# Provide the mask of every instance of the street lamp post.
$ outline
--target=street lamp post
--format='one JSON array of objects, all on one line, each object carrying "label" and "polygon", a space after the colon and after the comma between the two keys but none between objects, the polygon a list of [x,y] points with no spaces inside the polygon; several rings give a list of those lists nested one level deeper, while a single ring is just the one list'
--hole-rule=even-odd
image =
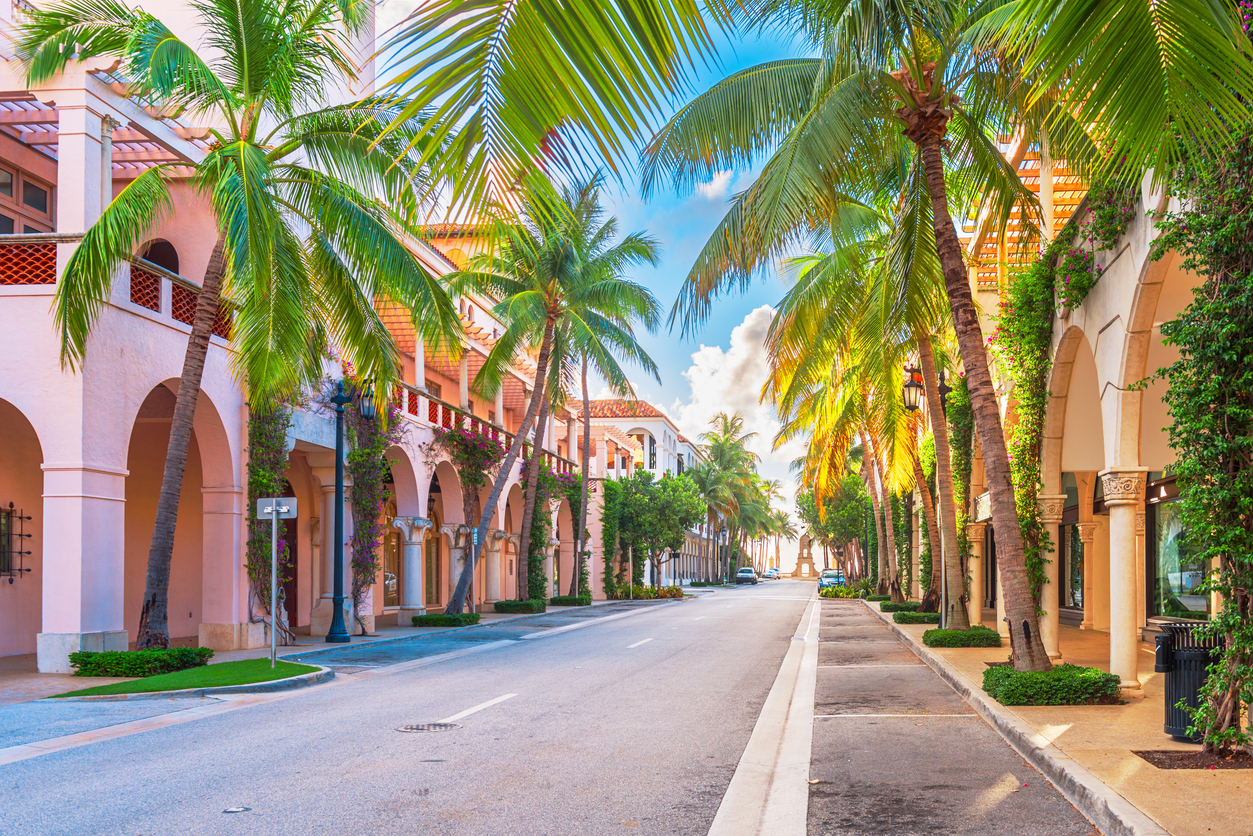
[{"label": "street lamp post", "polygon": [[[344,406],[353,399],[345,393],[342,379],[337,382],[336,394],[329,399],[336,407],[335,499],[333,564],[334,582],[332,622],[326,638],[326,643],[346,643],[351,640],[343,618],[344,592],[344,471]],[[367,380],[363,387],[359,403],[360,414],[363,419],[370,420],[374,417],[373,387]]]}]

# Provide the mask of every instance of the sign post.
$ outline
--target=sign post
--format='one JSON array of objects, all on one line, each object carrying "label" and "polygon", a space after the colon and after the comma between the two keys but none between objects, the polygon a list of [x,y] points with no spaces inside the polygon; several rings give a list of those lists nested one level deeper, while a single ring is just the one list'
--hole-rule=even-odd
[{"label": "sign post", "polygon": [[278,583],[277,578],[277,528],[279,519],[291,519],[297,517],[297,500],[293,497],[278,497],[276,498],[262,498],[257,500],[256,515],[258,519],[270,518],[271,522],[271,568],[270,629],[270,662],[273,670],[276,666],[277,604]]},{"label": "sign post", "polygon": [[479,549],[478,550],[479,543],[478,528],[477,526],[472,529],[472,543],[471,558],[474,565],[471,575],[470,586],[470,612],[474,613],[476,609],[475,591],[477,571],[477,560],[473,559],[478,555]]}]

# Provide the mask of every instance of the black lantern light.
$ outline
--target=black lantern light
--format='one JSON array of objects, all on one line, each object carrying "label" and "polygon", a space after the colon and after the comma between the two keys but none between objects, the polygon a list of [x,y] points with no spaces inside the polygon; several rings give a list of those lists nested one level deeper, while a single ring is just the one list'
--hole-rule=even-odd
[{"label": "black lantern light", "polygon": [[361,384],[359,396],[358,407],[360,416],[365,420],[372,420],[375,418],[376,410],[374,399],[374,386],[372,380],[364,379]]},{"label": "black lantern light", "polygon": [[912,412],[919,410],[924,386],[921,382],[921,373],[919,369],[908,366],[905,370],[905,381],[902,387],[902,394],[905,409]]}]

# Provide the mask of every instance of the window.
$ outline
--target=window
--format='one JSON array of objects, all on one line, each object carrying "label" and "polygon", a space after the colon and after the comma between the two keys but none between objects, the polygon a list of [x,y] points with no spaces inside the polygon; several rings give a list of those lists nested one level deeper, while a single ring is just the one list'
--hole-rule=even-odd
[{"label": "window", "polygon": [[46,215],[48,213],[49,199],[49,195],[48,190],[27,181],[23,183],[22,194],[23,203],[38,212]]},{"label": "window", "polygon": [[1149,604],[1152,615],[1188,619],[1207,619],[1209,615],[1209,596],[1197,591],[1206,574],[1206,567],[1182,522],[1177,502],[1162,502],[1148,505],[1146,509],[1146,541],[1149,563]]},{"label": "window", "polygon": [[436,398],[442,398],[442,390],[439,384],[428,381],[425,385],[430,395]]},{"label": "window", "polygon": [[4,169],[0,169],[0,194],[12,198],[14,195],[14,176],[12,172]]},{"label": "window", "polygon": [[13,234],[15,230],[15,221],[13,218],[6,215],[0,214],[0,234]]},{"label": "window", "polygon": [[14,512],[10,509],[0,509],[0,575],[11,575],[14,562],[12,558],[13,549],[12,545]]},{"label": "window", "polygon": [[677,475],[683,475],[685,468],[684,454],[680,453],[677,458]]},{"label": "window", "polygon": [[1082,609],[1084,589],[1084,545],[1080,535],[1079,525],[1062,525],[1060,538],[1061,566],[1061,607]]},{"label": "window", "polygon": [[474,401],[469,399],[467,401],[467,409],[472,415],[474,411]]},{"label": "window", "polygon": [[649,469],[654,471],[657,467],[657,447],[655,438],[649,435]]}]

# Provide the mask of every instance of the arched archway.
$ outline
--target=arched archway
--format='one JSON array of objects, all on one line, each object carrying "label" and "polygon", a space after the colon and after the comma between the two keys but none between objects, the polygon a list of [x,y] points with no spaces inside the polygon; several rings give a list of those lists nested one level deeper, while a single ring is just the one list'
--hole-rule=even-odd
[{"label": "arched archway", "polygon": [[0,656],[31,653],[35,652],[42,619],[43,554],[42,534],[43,513],[43,449],[33,425],[17,407],[0,398],[0,538],[5,538],[13,550],[20,553],[0,557]]},{"label": "arched archway", "polygon": [[173,244],[162,238],[157,238],[146,243],[140,250],[140,258],[176,274],[179,274],[180,261],[178,253]]}]

